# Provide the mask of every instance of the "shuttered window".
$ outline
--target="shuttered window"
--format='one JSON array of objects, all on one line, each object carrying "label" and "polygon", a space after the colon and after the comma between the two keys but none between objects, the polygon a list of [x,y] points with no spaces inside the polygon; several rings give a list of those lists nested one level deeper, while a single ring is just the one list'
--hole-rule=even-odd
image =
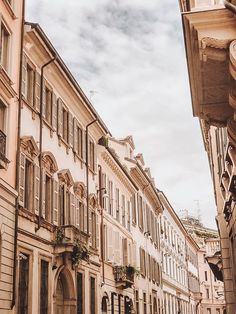
[{"label": "shuttered window", "polygon": [[109,204],[109,214],[112,215],[113,215],[113,182],[109,180],[108,190],[109,200],[108,198]]},{"label": "shuttered window", "polygon": [[77,314],[83,314],[84,303],[83,302],[84,285],[83,274],[81,273],[77,273]]},{"label": "shuttered window", "polygon": [[49,264],[47,261],[41,260],[41,264],[40,289],[40,314],[48,314],[48,292],[49,288],[48,281],[48,268]]},{"label": "shuttered window", "polygon": [[118,188],[116,188],[116,220],[119,221],[120,221],[120,193]]},{"label": "shuttered window", "polygon": [[136,194],[133,194],[131,198],[132,214],[132,221],[135,225],[137,223],[137,219],[136,208]]},{"label": "shuttered window", "polygon": [[126,216],[125,207],[125,197],[123,194],[121,197],[122,214],[122,224],[125,228],[126,226],[126,219],[125,214]]},{"label": "shuttered window", "polygon": [[83,158],[83,130],[81,126],[80,126],[78,121],[75,117],[73,120],[74,135],[73,136],[74,143],[73,141],[73,149],[74,153],[80,157],[81,158]]},{"label": "shuttered window", "polygon": [[8,71],[9,65],[9,52],[10,38],[10,34],[6,27],[3,23],[1,23],[1,27],[0,34],[1,34],[0,41],[0,61],[3,68],[7,71]]},{"label": "shuttered window", "polygon": [[17,313],[20,314],[24,314],[28,313],[29,309],[28,307],[29,287],[29,255],[28,255],[21,253],[20,255],[21,257],[19,261],[19,281],[18,300],[18,309]]},{"label": "shuttered window", "polygon": [[90,314],[95,314],[96,312],[96,279],[94,277],[90,277]]}]

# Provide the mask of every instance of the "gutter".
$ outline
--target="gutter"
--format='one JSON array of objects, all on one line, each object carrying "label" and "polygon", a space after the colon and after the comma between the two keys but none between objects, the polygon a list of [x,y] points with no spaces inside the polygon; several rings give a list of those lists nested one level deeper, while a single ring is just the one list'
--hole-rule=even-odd
[{"label": "gutter", "polygon": [[42,160],[42,146],[43,136],[42,132],[43,126],[43,87],[44,73],[44,69],[49,65],[56,60],[56,56],[52,58],[41,67],[41,72],[40,91],[40,127],[39,146],[39,152],[40,150],[39,157],[39,169],[40,173],[39,192],[39,207],[38,224],[35,230],[36,231],[38,231],[40,229],[41,225],[42,207],[43,203],[42,194],[43,196],[42,190],[43,192],[43,179]]},{"label": "gutter", "polygon": [[14,239],[14,249],[13,272],[13,286],[11,308],[12,309],[14,308],[16,301],[16,279],[17,259],[17,255],[18,233],[18,226],[19,204],[19,188],[20,158],[20,145],[21,117],[21,113],[22,91],[22,83],[21,85],[22,77],[23,48],[24,36],[25,13],[25,0],[23,0],[22,7],[22,13],[21,36],[20,59],[19,80],[19,84],[18,107],[18,114],[17,137],[17,141],[16,164],[16,180],[15,184],[16,190],[18,193],[16,200],[15,220]]}]

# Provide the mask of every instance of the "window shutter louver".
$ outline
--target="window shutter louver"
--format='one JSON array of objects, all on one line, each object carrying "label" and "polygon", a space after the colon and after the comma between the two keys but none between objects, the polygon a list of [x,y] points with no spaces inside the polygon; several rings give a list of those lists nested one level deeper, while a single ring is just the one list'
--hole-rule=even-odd
[{"label": "window shutter louver", "polygon": [[99,249],[99,243],[100,235],[99,220],[99,216],[100,215],[96,214],[96,248]]},{"label": "window shutter louver", "polygon": [[63,131],[63,104],[61,99],[58,99],[58,108],[57,112],[58,116],[57,131],[58,135],[62,137]]},{"label": "window shutter louver", "polygon": [[85,208],[84,209],[84,232],[87,233],[87,213],[88,215],[87,211],[87,207]]},{"label": "window shutter louver", "polygon": [[113,230],[111,226],[108,226],[108,240],[107,238],[108,244],[108,259],[109,261],[113,261]]},{"label": "window shutter louver", "polygon": [[59,195],[59,186],[58,182],[54,180],[53,183],[54,188],[53,203],[53,223],[56,225],[58,225],[58,207],[59,199],[58,201]]},{"label": "window shutter louver", "polygon": [[71,225],[75,225],[75,198],[74,194],[70,193],[70,219],[69,224]]},{"label": "window shutter louver", "polygon": [[27,93],[27,88],[26,84],[27,80],[27,65],[26,58],[25,54],[23,54],[22,67],[22,80],[21,84],[22,90],[22,94],[26,99],[27,95],[26,95]]},{"label": "window shutter louver", "polygon": [[54,131],[58,130],[57,129],[57,98],[55,93],[53,93],[52,96],[52,126]]},{"label": "window shutter louver", "polygon": [[[83,144],[83,150],[82,154],[83,156],[83,160],[86,161],[86,153],[87,149],[86,144],[86,132],[87,131],[83,130],[83,134],[82,138],[83,136],[83,141],[82,146]],[[88,160],[89,162],[89,159]]]},{"label": "window shutter louver", "polygon": [[73,139],[74,139],[73,142],[73,150],[77,155],[78,153],[78,136],[77,127],[78,123],[76,118],[74,118],[73,121],[73,127],[74,131],[73,129],[74,134]]},{"label": "window shutter louver", "polygon": [[73,147],[73,135],[74,131],[73,122],[73,116],[71,112],[69,112],[68,117],[69,121],[68,126],[69,133],[68,131],[68,144],[71,146],[69,147]]},{"label": "window shutter louver", "polygon": [[24,202],[25,186],[25,155],[22,153],[20,153],[20,168],[19,185],[19,204],[22,206],[24,206]]},{"label": "window shutter louver", "polygon": [[136,249],[137,251],[137,246],[135,242],[134,241],[132,248],[132,264],[133,266],[137,266],[137,254]]},{"label": "window shutter louver", "polygon": [[75,225],[78,229],[80,228],[80,224],[79,220],[80,216],[80,202],[78,198],[79,197],[75,197]]},{"label": "window shutter louver", "polygon": [[97,146],[95,142],[94,144],[94,170],[93,168],[94,172],[97,172]]},{"label": "window shutter louver", "polygon": [[43,182],[42,187],[42,217],[45,219],[46,210],[45,205],[45,199],[46,195],[45,194],[46,178],[45,172],[43,170],[42,179],[42,184]]},{"label": "window shutter louver", "polygon": [[39,73],[37,71],[35,74],[35,108],[39,113],[40,111],[40,91],[41,77]]},{"label": "window shutter louver", "polygon": [[42,115],[44,119],[46,116],[46,82],[44,78],[43,81],[43,87],[42,102]]},{"label": "window shutter louver", "polygon": [[34,177],[35,181],[34,188],[34,210],[37,215],[39,212],[39,202],[40,186],[40,169],[36,164],[34,167]]},{"label": "window shutter louver", "polygon": [[128,242],[127,238],[123,238],[123,258],[124,266],[128,266]]},{"label": "window shutter louver", "polygon": [[114,261],[118,266],[120,263],[120,237],[119,233],[120,232],[114,231]]},{"label": "window shutter louver", "polygon": [[91,246],[92,244],[92,213],[90,208],[89,213],[89,242]]}]

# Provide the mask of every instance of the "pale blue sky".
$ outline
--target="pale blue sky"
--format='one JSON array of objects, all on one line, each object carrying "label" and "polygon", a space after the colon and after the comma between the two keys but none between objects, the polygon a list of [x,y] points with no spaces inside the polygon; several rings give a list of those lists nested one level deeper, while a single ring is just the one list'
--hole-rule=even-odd
[{"label": "pale blue sky", "polygon": [[150,167],[158,188],[164,191],[176,211],[188,208],[190,213],[197,213],[198,201],[203,222],[210,227],[215,227],[214,217],[216,212],[214,203],[212,186],[206,153],[203,147],[198,120],[192,117],[192,111],[187,72],[180,14],[177,1],[171,0],[162,1],[144,0],[50,0],[26,0],[27,8],[26,15],[28,20],[40,24],[72,72],[115,137],[123,137],[132,134],[136,145],[136,153],[142,152],[146,165]]}]

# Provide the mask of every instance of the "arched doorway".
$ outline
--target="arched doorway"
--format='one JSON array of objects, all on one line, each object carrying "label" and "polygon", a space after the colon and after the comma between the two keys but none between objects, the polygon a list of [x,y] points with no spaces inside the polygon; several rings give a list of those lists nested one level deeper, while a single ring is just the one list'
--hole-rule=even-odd
[{"label": "arched doorway", "polygon": [[57,277],[55,290],[54,301],[55,314],[75,314],[76,312],[76,305],[75,288],[72,276],[70,272],[67,268],[63,268],[59,273]]}]

